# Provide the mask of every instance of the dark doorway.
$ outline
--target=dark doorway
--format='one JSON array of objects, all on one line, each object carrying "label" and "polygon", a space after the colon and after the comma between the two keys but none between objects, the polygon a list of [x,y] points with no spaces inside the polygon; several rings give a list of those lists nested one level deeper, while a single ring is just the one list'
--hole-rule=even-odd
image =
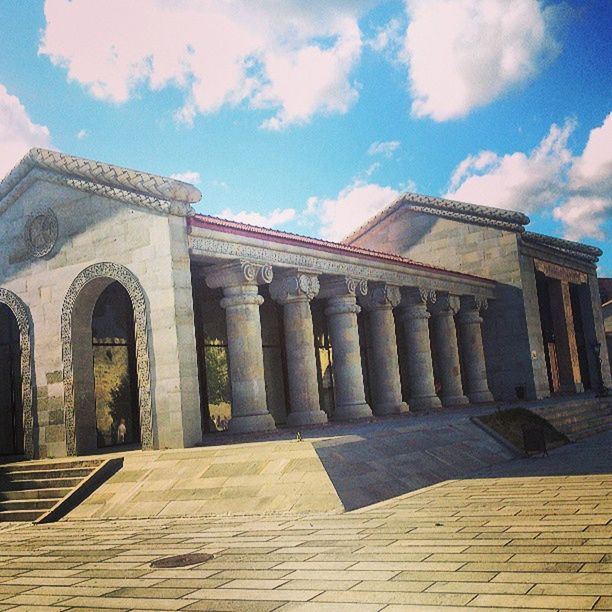
[{"label": "dark doorway", "polygon": [[119,282],[112,282],[100,295],[94,308],[92,319],[92,344],[97,444],[98,448],[127,444],[132,445],[140,443],[140,426],[133,309],[129,294]]},{"label": "dark doorway", "polygon": [[536,270],[536,283],[540,317],[546,364],[549,384],[550,393],[559,393],[561,384],[560,379],[556,341],[550,302],[550,296],[547,276]]},{"label": "dark doorway", "polygon": [[0,455],[18,455],[23,453],[23,413],[22,404],[19,332],[17,321],[12,311],[4,304],[0,304]]},{"label": "dark doorway", "polygon": [[313,328],[315,344],[315,353],[318,379],[320,407],[327,415],[331,419],[334,413],[335,407],[334,381],[333,366],[333,353],[327,325],[327,319],[324,312],[325,308],[325,300],[313,300],[311,303],[311,308],[313,320]]}]

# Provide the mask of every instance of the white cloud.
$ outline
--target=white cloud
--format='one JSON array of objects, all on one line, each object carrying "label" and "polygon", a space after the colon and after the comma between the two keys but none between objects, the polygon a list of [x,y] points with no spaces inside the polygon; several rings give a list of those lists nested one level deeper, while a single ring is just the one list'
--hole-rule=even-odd
[{"label": "white cloud", "polygon": [[383,155],[389,159],[400,146],[400,141],[387,141],[385,142],[374,142],[369,146],[368,151],[368,155]]},{"label": "white cloud", "polygon": [[300,0],[219,2],[215,0],[183,0],[176,2],[161,0],[107,0],[100,2],[85,0],[45,0],[46,26],[38,53],[50,56],[52,62],[67,69],[68,79],[79,82],[95,97],[117,103],[126,102],[143,85],[155,91],[172,84],[186,91],[185,105],[174,115],[180,121],[191,123],[197,113],[212,113],[227,105],[247,104],[254,108],[270,110],[273,114],[261,124],[268,129],[281,129],[288,125],[308,122],[315,114],[343,113],[357,100],[358,93],[350,77],[361,55],[362,43],[357,19],[372,5],[372,0],[359,0],[330,3],[320,0],[305,3]]},{"label": "white cloud", "polygon": [[77,139],[84,139],[88,134],[87,130],[83,129],[82,129],[78,131],[76,135]]},{"label": "white cloud", "polygon": [[567,148],[567,141],[575,126],[574,122],[568,120],[562,128],[553,123],[548,134],[535,149],[528,154],[520,152],[500,156],[490,151],[484,151],[474,156],[469,156],[458,165],[452,176],[450,190],[447,197],[478,204],[497,206],[506,209],[530,212],[552,204],[562,195],[562,174],[571,160],[571,153]]},{"label": "white cloud", "polygon": [[409,22],[404,43],[403,58],[408,67],[410,89],[413,96],[412,114],[417,117],[431,117],[438,122],[466,116],[473,108],[487,104],[514,86],[537,74],[546,60],[554,56],[559,49],[550,32],[557,10],[555,6],[545,6],[536,0],[410,0],[405,0]]},{"label": "white cloud", "polygon": [[224,209],[218,216],[222,218],[247,224],[269,228],[273,228],[287,223],[293,220],[296,216],[296,212],[294,208],[278,209],[278,208],[267,214],[251,211],[242,211],[235,213],[230,209]]},{"label": "white cloud", "polygon": [[357,228],[370,218],[392,202],[400,193],[391,187],[368,183],[357,180],[341,190],[336,198],[326,199],[315,197],[309,197],[305,214],[316,217],[320,223],[320,233],[323,238],[331,240],[339,240]]},{"label": "white cloud", "polygon": [[51,141],[48,127],[33,123],[29,117],[24,107],[16,96],[9,94],[5,86],[0,83],[0,179],[13,168],[25,153],[32,147],[49,147]]},{"label": "white cloud", "polygon": [[571,240],[579,240],[585,238],[605,239],[605,233],[602,226],[612,214],[612,148],[609,144],[612,140],[612,113],[607,116],[602,125],[591,130],[587,143],[581,155],[574,156],[568,145],[568,139],[577,124],[569,119],[561,128],[553,123],[548,134],[533,151],[528,154],[517,152],[501,156],[491,151],[483,151],[476,155],[470,155],[460,163],[452,174],[449,191],[445,197],[479,204],[529,212],[552,212],[553,217],[563,223],[565,237]]},{"label": "white cloud", "polygon": [[171,174],[170,178],[181,181],[194,184],[199,184],[201,181],[201,177],[199,172],[193,171],[184,171],[186,172]]}]

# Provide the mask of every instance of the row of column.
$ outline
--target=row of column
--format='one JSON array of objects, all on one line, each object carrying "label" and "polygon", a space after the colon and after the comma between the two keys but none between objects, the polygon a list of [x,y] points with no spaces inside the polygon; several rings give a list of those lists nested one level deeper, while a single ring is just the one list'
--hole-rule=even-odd
[{"label": "row of column", "polygon": [[[258,292],[258,284],[269,284],[272,298],[283,305],[289,396],[291,408],[287,422],[292,426],[318,424],[327,421],[327,415],[320,409],[313,329],[310,301],[316,297],[326,300],[326,314],[334,361],[335,403],[334,419],[343,420],[378,415],[395,414],[408,411],[408,406],[402,399],[399,364],[393,310],[401,304],[404,340],[409,352],[408,369],[411,409],[419,409],[492,400],[487,383],[479,312],[487,303],[474,297],[460,297],[414,288],[401,288],[383,283],[368,283],[348,277],[319,277],[306,271],[288,270],[274,277],[271,266],[239,261],[207,268],[204,273],[208,287],[223,289],[221,306],[225,309],[232,390],[232,417],[229,427],[234,433],[275,429],[274,419],[267,410],[259,309],[263,299]],[[366,403],[357,318],[362,306],[369,312],[369,333],[372,408]],[[435,354],[436,373],[441,385],[440,394],[436,393],[432,357],[432,347]],[[463,359],[465,394],[462,383],[459,350]],[[431,339],[428,320],[432,318]]]}]

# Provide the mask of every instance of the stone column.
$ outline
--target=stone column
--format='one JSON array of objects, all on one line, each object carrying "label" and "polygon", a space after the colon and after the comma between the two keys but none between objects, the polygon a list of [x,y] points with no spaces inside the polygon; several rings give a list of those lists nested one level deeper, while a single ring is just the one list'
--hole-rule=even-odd
[{"label": "stone column", "polygon": [[370,342],[370,361],[372,365],[370,369],[372,393],[372,408],[374,413],[378,415],[384,415],[401,413],[409,411],[408,405],[402,401],[401,386],[393,310],[400,302],[400,291],[398,287],[381,283],[369,287],[368,293],[359,301],[368,312],[368,334]]},{"label": "stone column", "polygon": [[273,276],[272,267],[243,261],[213,266],[204,271],[206,281],[209,287],[214,288],[222,287],[224,296],[220,303],[226,312],[226,319],[232,395],[232,417],[229,424],[229,431],[236,433],[275,430],[275,422],[267,408],[259,306],[263,303],[263,299],[258,293],[258,284],[271,282]]},{"label": "stone column", "polygon": [[488,386],[485,358],[482,337],[481,324],[483,320],[480,316],[480,311],[487,308],[487,302],[485,298],[469,296],[462,296],[460,310],[457,317],[457,327],[459,346],[461,356],[466,389],[466,393],[472,403],[492,402],[493,398]]},{"label": "stone column", "polygon": [[469,403],[468,398],[463,394],[460,364],[454,316],[459,310],[460,301],[458,296],[442,294],[430,308],[432,315],[432,326],[431,330],[433,351],[436,362],[436,370],[439,376],[441,385],[441,401],[444,406],[460,405]]},{"label": "stone column", "polygon": [[356,292],[364,296],[367,292],[367,282],[345,277],[332,277],[321,282],[320,296],[327,299],[327,307],[325,311],[332,346],[335,400],[334,420],[354,419],[372,416],[372,412],[365,398],[357,319],[360,308],[356,302]]},{"label": "stone column", "polygon": [[320,285],[318,276],[292,270],[274,278],[270,286],[271,297],[283,305],[284,330],[287,361],[289,395],[291,410],[287,418],[287,425],[296,426],[318,424],[327,422],[327,416],[320,408],[314,342],[313,326],[310,302],[319,292]]},{"label": "stone column", "polygon": [[441,402],[436,394],[434,379],[428,321],[431,315],[427,310],[427,303],[435,301],[436,295],[432,290],[405,287],[401,289],[402,299],[400,313],[400,319],[403,324],[403,335],[405,340],[410,393],[410,410],[420,410],[441,407]]}]

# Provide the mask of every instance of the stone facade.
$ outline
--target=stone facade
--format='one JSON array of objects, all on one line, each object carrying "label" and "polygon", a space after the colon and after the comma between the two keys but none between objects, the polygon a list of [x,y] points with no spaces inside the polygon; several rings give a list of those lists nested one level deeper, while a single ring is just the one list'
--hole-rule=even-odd
[{"label": "stone facade", "polygon": [[[338,420],[394,414],[473,402],[512,399],[521,387],[529,398],[549,394],[548,347],[541,319],[542,274],[552,293],[557,280],[571,285],[562,285],[565,308],[579,312],[576,335],[558,355],[561,377],[594,375],[595,359],[583,349],[599,338],[605,346],[601,309],[592,302],[596,284],[593,251],[523,233],[524,215],[505,211],[486,213],[479,207],[421,197],[406,208],[396,205],[343,245],[196,215],[190,205],[201,197],[196,188],[177,181],[44,150],[33,150],[0,184],[0,303],[6,304],[18,324],[24,447],[27,457],[59,456],[94,451],[99,443],[96,421],[91,316],[101,293],[114,282],[126,289],[132,308],[140,445],[144,448],[174,448],[196,445],[205,433],[270,431],[281,425],[297,428]],[[554,277],[560,267],[581,275],[564,281]],[[322,401],[324,389],[334,390],[331,405]],[[208,410],[213,398],[224,415]],[[408,356],[400,374],[399,354]]]}]

